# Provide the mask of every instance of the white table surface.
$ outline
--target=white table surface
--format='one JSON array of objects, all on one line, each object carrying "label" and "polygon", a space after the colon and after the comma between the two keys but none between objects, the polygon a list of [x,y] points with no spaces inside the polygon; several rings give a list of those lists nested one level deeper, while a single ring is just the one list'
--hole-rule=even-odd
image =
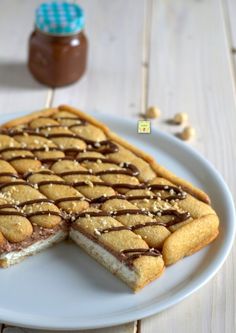
[{"label": "white table surface", "polygon": [[[37,110],[47,106],[56,106],[61,103],[67,103],[85,110],[118,114],[124,117],[139,118],[139,114],[151,105],[156,105],[161,109],[162,119],[153,121],[153,125],[166,131],[175,133],[179,130],[174,126],[167,125],[165,121],[177,112],[188,112],[191,124],[196,128],[197,138],[190,143],[219,170],[228,184],[235,198],[236,194],[235,168],[236,152],[234,145],[236,138],[235,78],[236,42],[236,0],[174,0],[79,0],[85,10],[87,22],[86,29],[90,44],[89,51],[89,66],[85,77],[78,83],[65,88],[52,89],[42,86],[33,80],[26,68],[27,40],[33,25],[34,8],[42,1],[34,0],[0,0],[0,114]],[[150,318],[114,328],[88,331],[95,333],[152,333],[156,332],[195,333],[232,333],[236,331],[235,272],[236,251],[234,247],[227,261],[215,277],[205,286],[193,295],[174,307]],[[0,332],[9,333],[20,333],[46,332],[11,327],[0,324]]]}]

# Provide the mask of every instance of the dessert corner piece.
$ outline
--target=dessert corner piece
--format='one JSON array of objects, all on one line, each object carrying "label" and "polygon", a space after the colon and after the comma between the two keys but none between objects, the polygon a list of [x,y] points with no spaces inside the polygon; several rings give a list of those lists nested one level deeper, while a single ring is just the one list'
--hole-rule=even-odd
[{"label": "dessert corner piece", "polygon": [[48,109],[8,122],[0,128],[0,265],[6,267],[57,242],[69,237],[97,261],[128,284],[133,290],[137,291],[161,275],[165,267],[201,249],[217,237],[219,221],[217,215],[210,205],[210,200],[204,192],[176,176],[154,161],[151,157],[128,143],[109,130],[106,126],[84,113],[68,106],[61,106],[56,109]]}]

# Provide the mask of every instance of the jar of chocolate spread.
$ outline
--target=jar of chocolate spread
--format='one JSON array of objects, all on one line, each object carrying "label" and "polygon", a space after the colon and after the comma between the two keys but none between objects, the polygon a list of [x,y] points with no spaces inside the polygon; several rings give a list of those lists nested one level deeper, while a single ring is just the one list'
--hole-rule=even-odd
[{"label": "jar of chocolate spread", "polygon": [[29,40],[28,66],[33,76],[40,82],[51,87],[57,87],[67,85],[79,80],[84,73],[86,68],[87,52],[88,45],[84,30],[84,14],[82,9],[76,4],[59,2],[53,2],[49,3],[44,3],[39,6],[36,11],[35,24],[35,29],[32,33]]}]

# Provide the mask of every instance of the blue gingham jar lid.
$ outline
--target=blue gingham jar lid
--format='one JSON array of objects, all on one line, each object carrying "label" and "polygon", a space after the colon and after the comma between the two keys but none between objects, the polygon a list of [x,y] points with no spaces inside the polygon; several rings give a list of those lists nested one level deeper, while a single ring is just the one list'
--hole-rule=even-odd
[{"label": "blue gingham jar lid", "polygon": [[56,35],[69,35],[77,33],[84,28],[84,14],[82,8],[76,4],[65,2],[49,2],[47,3],[43,3],[37,8],[36,13],[36,25],[37,29],[49,34]]}]

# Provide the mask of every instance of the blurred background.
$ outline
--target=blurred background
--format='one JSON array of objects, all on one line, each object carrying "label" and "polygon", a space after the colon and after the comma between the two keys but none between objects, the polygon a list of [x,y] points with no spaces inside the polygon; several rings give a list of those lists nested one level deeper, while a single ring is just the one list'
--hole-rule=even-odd
[{"label": "blurred background", "polygon": [[[191,123],[196,130],[196,138],[190,143],[219,170],[229,185],[234,195],[236,195],[235,168],[236,152],[234,145],[236,141],[235,73],[236,57],[236,0],[230,0],[82,0],[78,1],[85,13],[85,32],[89,42],[88,63],[85,75],[77,82],[69,86],[58,88],[51,88],[38,83],[32,76],[27,67],[28,39],[34,28],[35,8],[44,1],[34,0],[0,0],[0,114],[10,113],[29,112],[46,107],[69,104],[87,111],[95,111],[140,119],[149,106],[157,106],[161,112],[161,118],[152,122],[154,126],[175,135],[180,129],[167,123],[178,112],[187,112]],[[197,332],[232,333],[236,331],[234,290],[235,284],[234,272],[235,248],[223,268],[214,279],[197,293],[178,305],[156,316],[141,321],[137,327],[135,323],[114,332],[138,332],[144,333],[157,332],[158,328],[165,332]]]},{"label": "blurred background", "polygon": [[[2,108],[10,112],[29,111],[46,106],[68,103],[83,109],[134,116],[144,113],[148,106],[157,105],[164,113],[166,118],[171,117],[177,112],[190,112],[193,124],[205,128],[205,114],[224,113],[223,121],[229,129],[236,116],[229,114],[229,109],[233,107],[235,71],[236,24],[234,19],[236,11],[236,4],[234,0],[181,0],[177,1],[139,0],[118,0],[114,1],[104,0],[84,0],[78,1],[85,13],[85,32],[89,41],[88,64],[86,74],[76,84],[63,88],[51,89],[36,82],[30,74],[26,66],[29,37],[34,28],[34,19],[36,7],[44,1],[38,0],[1,0],[0,23],[0,99]],[[162,128],[172,131],[165,123],[161,124]],[[199,132],[199,143],[203,145],[201,136]],[[212,117],[211,122],[217,121]],[[223,134],[220,126],[219,131]]]}]

